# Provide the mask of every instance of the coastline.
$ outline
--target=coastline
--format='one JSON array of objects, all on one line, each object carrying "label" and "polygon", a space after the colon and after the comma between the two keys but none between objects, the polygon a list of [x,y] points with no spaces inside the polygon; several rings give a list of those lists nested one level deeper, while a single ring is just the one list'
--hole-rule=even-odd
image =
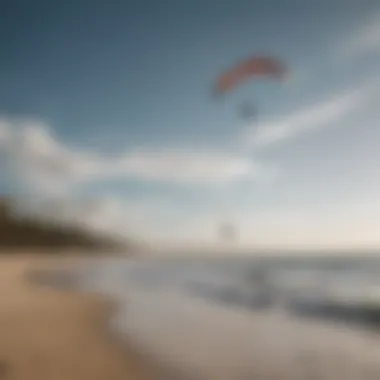
[{"label": "coastline", "polygon": [[72,255],[67,259],[27,254],[25,255],[9,256],[5,255],[0,260],[0,378],[26,380],[53,380],[57,379],[86,380],[106,379],[119,380],[150,380],[156,378],[154,368],[137,349],[124,340],[122,345],[107,328],[107,322],[113,312],[115,305],[110,300],[92,295],[71,293],[70,291],[57,291],[31,282],[26,275],[30,270],[41,270],[49,268],[59,268],[66,263],[70,265],[75,261],[81,262],[83,258]]},{"label": "coastline", "polygon": [[[124,372],[102,374],[94,379],[154,379],[158,380],[181,379],[208,379],[229,380],[235,377],[269,379],[299,379],[317,375],[323,380],[334,379],[343,374],[346,379],[358,380],[368,375],[377,378],[380,372],[379,361],[380,356],[379,337],[362,330],[343,325],[335,325],[316,320],[293,317],[287,313],[265,312],[253,313],[237,308],[225,308],[223,304],[212,303],[207,300],[178,292],[178,286],[135,287],[134,282],[141,285],[147,277],[145,265],[139,273],[138,267],[122,266],[117,263],[95,265],[93,276],[82,276],[83,284],[76,283],[75,279],[86,273],[87,259],[73,257],[69,260],[51,260],[29,265],[25,273],[35,273],[35,278],[23,277],[28,281],[37,282],[38,294],[51,294],[56,301],[59,294],[80,302],[103,308],[90,311],[93,323],[96,316],[96,334],[102,334],[103,338],[124,361]],[[179,283],[169,281],[169,285],[184,285],[182,275]],[[199,280],[196,270],[189,276]],[[158,273],[162,275],[162,265],[157,265]],[[178,268],[168,268],[178,274]],[[135,276],[126,281],[132,272]],[[72,375],[58,378],[73,378]],[[166,275],[162,279],[166,284]]]}]

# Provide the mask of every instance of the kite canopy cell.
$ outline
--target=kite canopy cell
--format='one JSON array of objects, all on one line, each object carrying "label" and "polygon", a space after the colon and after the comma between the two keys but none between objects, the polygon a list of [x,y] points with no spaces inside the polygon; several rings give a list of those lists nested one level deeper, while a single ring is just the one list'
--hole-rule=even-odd
[{"label": "kite canopy cell", "polygon": [[233,89],[238,85],[246,81],[255,77],[270,77],[278,80],[282,80],[285,73],[285,69],[282,63],[276,59],[269,57],[252,57],[240,62],[222,73],[217,79],[214,88],[215,95],[221,95]]}]

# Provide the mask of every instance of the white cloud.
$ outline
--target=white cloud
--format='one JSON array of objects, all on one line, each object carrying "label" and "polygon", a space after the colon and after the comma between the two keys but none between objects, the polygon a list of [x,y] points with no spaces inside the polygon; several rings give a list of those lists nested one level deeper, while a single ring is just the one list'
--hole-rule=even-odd
[{"label": "white cloud", "polygon": [[342,120],[363,105],[370,94],[373,83],[370,85],[366,84],[356,89],[352,90],[332,96],[328,99],[321,102],[302,109],[293,114],[251,127],[244,131],[243,136],[240,137],[242,143],[246,146],[264,146],[294,138],[303,133],[309,132],[313,130],[329,126]]},{"label": "white cloud", "polygon": [[209,151],[170,149],[135,150],[115,156],[105,155],[98,152],[74,150],[60,141],[51,134],[48,126],[40,122],[26,121],[18,122],[4,118],[0,123],[0,151],[7,161],[14,177],[40,191],[56,193],[63,192],[75,185],[96,181],[113,179],[134,178],[149,180],[192,183],[219,183],[233,180],[244,177],[253,177],[258,176],[263,172],[263,168],[253,161],[241,156]]},{"label": "white cloud", "polygon": [[[229,249],[218,238],[218,227],[222,221],[229,220],[236,223],[238,237],[234,249],[247,249],[278,248],[359,247],[379,246],[380,208],[372,199],[364,199],[358,196],[343,197],[340,201],[327,204],[323,207],[311,204],[305,206],[293,204],[263,209],[256,209],[248,205],[235,208],[228,219],[223,219],[222,210],[209,209],[183,214],[183,209],[174,202],[153,198],[134,201],[119,198],[111,195],[95,199],[76,200],[68,196],[37,199],[24,199],[20,206],[21,212],[70,225],[79,225],[92,230],[103,232],[119,237],[131,237],[137,241],[147,242],[156,250],[162,249],[163,254],[182,252],[185,247],[192,254],[214,249]],[[174,222],[180,218],[180,223]]]},{"label": "white cloud", "polygon": [[76,199],[70,196],[53,196],[31,197],[18,199],[15,205],[16,212],[21,216],[30,216],[64,225],[79,226],[89,230],[107,233],[107,234],[121,238],[130,237],[144,241],[151,236],[153,231],[161,224],[165,222],[176,211],[175,204],[160,199],[152,198],[136,201],[132,201],[124,199],[108,194],[100,197],[85,199]]},{"label": "white cloud", "polygon": [[331,203],[324,206],[310,204],[305,206],[283,204],[276,207],[257,209],[249,205],[239,209],[235,208],[228,219],[223,219],[221,213],[206,211],[185,220],[173,229],[157,229],[152,237],[152,241],[160,243],[159,246],[164,247],[163,254],[168,253],[167,249],[174,253],[182,252],[183,247],[191,254],[200,254],[213,249],[226,251],[229,255],[232,247],[224,244],[218,237],[218,228],[221,222],[226,220],[236,224],[237,232],[237,239],[233,246],[234,251],[245,250],[253,255],[256,249],[260,255],[262,249],[324,249],[339,248],[346,249],[379,247],[380,239],[378,232],[380,227],[380,209],[376,204],[369,201],[354,199],[347,197],[339,203]]},{"label": "white cloud", "polygon": [[183,181],[187,182],[198,181],[222,181],[234,179],[251,174],[259,173],[259,166],[243,158],[220,154],[215,154],[210,152],[206,152],[175,150],[165,150],[161,151],[143,151],[133,153],[115,162],[114,172],[124,172],[136,177],[152,179],[161,179],[169,181]]},{"label": "white cloud", "polygon": [[138,201],[117,198],[109,194],[99,197],[82,200],[73,195],[79,186],[112,179],[139,179],[211,186],[209,189],[214,191],[238,180],[253,181],[259,177],[266,180],[267,169],[242,155],[195,149],[136,149],[119,154],[110,155],[93,150],[74,149],[52,134],[48,125],[38,121],[3,118],[0,122],[0,154],[3,164],[0,168],[7,177],[28,189],[28,196],[20,198],[19,210],[26,214],[70,225],[80,225],[92,230],[102,231],[119,236],[158,240],[163,236],[165,240],[176,239],[176,233],[180,236],[187,228],[188,223],[181,207],[173,201],[151,198]]},{"label": "white cloud", "polygon": [[352,35],[345,39],[340,48],[337,49],[339,57],[346,59],[347,58],[353,58],[356,56],[361,56],[367,53],[380,53],[380,13],[375,13],[370,15],[370,16],[363,25],[356,30]]}]

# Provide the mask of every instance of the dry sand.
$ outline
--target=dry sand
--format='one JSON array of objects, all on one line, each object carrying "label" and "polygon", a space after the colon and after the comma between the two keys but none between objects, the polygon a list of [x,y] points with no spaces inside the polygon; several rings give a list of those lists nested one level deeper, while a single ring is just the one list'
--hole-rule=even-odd
[{"label": "dry sand", "polygon": [[153,370],[135,350],[117,344],[106,330],[106,321],[111,311],[110,302],[86,295],[77,295],[55,291],[32,284],[25,279],[24,275],[27,270],[57,263],[57,260],[28,256],[16,257],[2,257],[0,261],[0,380],[117,380],[154,379]]}]

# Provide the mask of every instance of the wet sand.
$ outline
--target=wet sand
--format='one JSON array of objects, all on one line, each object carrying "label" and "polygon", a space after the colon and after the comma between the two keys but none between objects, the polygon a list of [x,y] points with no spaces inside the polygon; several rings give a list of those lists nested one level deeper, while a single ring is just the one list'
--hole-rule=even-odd
[{"label": "wet sand", "polygon": [[135,349],[117,343],[107,331],[106,322],[112,311],[112,304],[107,300],[102,300],[94,296],[73,294],[53,290],[33,284],[24,277],[25,273],[31,269],[45,268],[59,264],[58,260],[24,255],[16,258],[4,256],[0,260],[0,380],[98,380],[154,379],[154,370]]},{"label": "wet sand", "polygon": [[379,337],[368,332],[344,326],[297,318],[275,311],[251,313],[238,309],[229,309],[217,306],[206,301],[187,298],[175,293],[140,292],[128,295],[128,318],[119,318],[114,326],[121,332],[126,332],[163,364],[176,370],[178,374],[187,376],[176,379],[223,380],[303,380],[307,379],[322,380],[369,380],[380,379],[380,352]]}]

